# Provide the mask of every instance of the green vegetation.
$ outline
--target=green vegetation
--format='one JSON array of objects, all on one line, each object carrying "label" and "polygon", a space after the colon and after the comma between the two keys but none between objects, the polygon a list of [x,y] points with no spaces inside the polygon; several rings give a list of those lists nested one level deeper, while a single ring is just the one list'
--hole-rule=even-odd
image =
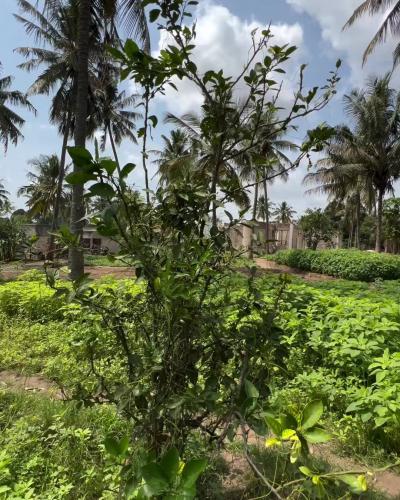
[{"label": "green vegetation", "polygon": [[378,254],[352,250],[324,250],[320,251],[310,250],[298,250],[286,250],[280,251],[273,255],[269,256],[269,259],[281,264],[290,266],[297,269],[313,272],[350,280],[370,282],[378,279],[391,280],[400,278],[400,257],[386,254]]},{"label": "green vegetation", "polygon": [[[313,443],[329,440],[342,452],[386,464],[400,455],[400,429],[397,417],[399,411],[400,387],[396,368],[400,351],[400,310],[399,303],[400,281],[368,284],[359,282],[285,283],[279,278],[263,277],[254,282],[264,307],[275,303],[277,307],[270,338],[263,351],[264,364],[254,371],[246,389],[256,401],[267,388],[271,395],[261,405],[269,414],[265,422],[276,436],[268,438],[266,450],[252,449],[253,458],[269,478],[271,473],[267,457],[274,457],[278,468],[283,466],[281,453],[274,455],[279,441],[288,442],[288,453],[297,455],[310,471],[319,471],[324,488],[332,494],[339,485],[321,476],[332,468],[311,457],[304,462],[301,448],[294,449],[291,430],[302,433]],[[82,307],[76,304],[64,305],[45,284],[41,272],[27,273],[18,281],[0,285],[0,370],[12,370],[26,375],[42,373],[75,403],[48,400],[50,395],[28,395],[7,391],[0,392],[0,418],[3,467],[0,486],[15,492],[29,492],[33,497],[41,492],[48,498],[74,498],[86,495],[90,498],[109,498],[106,491],[118,488],[120,481],[119,455],[105,452],[106,439],[114,439],[106,447],[113,449],[128,432],[129,424],[124,417],[125,409],[106,402],[109,393],[98,386],[99,374],[104,383],[116,387],[126,384],[123,353],[115,353],[112,329],[102,327],[100,316],[93,315],[82,322]],[[205,498],[213,498],[210,488],[219,489],[216,478],[225,474],[217,450],[196,432],[189,440],[183,460],[209,456],[207,472],[198,485]],[[132,280],[109,280],[96,286],[97,292],[114,298],[114,309],[123,306],[127,294],[138,298],[144,289]],[[225,328],[237,321],[247,295],[248,280],[239,274],[229,277],[222,288],[229,287],[236,298],[231,305]],[[309,417],[309,424],[291,424],[278,417],[289,412],[299,421],[304,408],[304,401],[320,401],[317,416]],[[262,319],[262,309],[242,319],[241,330],[250,336]],[[208,381],[203,377],[196,382],[195,397],[214,397]],[[144,443],[140,440],[135,443],[137,459],[131,461],[130,473],[140,470],[140,458],[145,451]],[[247,478],[241,486],[248,492],[262,493],[259,482]],[[299,477],[291,466],[281,478],[282,484]],[[228,361],[223,370],[228,379],[234,367]],[[253,424],[261,436],[265,433],[255,415]],[[82,405],[92,406],[95,401],[104,403],[89,409],[80,409]],[[223,297],[222,292],[212,300],[218,304]],[[221,386],[218,393],[220,398],[228,388]],[[113,365],[106,363],[112,353]],[[244,453],[239,443],[236,453]],[[304,414],[313,414],[309,409]]]}]

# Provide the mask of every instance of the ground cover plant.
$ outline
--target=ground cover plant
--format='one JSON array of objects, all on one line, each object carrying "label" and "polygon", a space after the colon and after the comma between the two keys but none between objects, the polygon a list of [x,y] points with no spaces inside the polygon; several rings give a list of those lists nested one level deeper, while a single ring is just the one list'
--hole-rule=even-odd
[{"label": "ground cover plant", "polygon": [[298,249],[296,250],[285,250],[279,251],[275,254],[267,257],[277,263],[287,265],[302,270],[323,274],[354,281],[373,281],[377,279],[390,280],[400,279],[400,257],[395,255],[383,254],[376,254],[372,252],[367,252],[352,250],[302,250]]}]

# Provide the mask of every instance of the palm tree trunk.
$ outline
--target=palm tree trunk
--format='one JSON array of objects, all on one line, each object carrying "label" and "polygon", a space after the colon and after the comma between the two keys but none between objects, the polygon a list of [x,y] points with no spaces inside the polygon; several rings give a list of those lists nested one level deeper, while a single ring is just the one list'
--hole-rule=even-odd
[{"label": "palm tree trunk", "polygon": [[360,193],[357,193],[356,206],[356,237],[355,235],[356,243],[356,248],[360,250],[360,212],[361,206]]},{"label": "palm tree trunk", "polygon": [[58,229],[59,225],[59,217],[62,194],[62,191],[65,174],[66,153],[71,123],[71,113],[72,112],[68,111],[66,121],[64,134],[62,147],[60,161],[60,168],[57,185],[56,199],[55,200],[51,229],[51,233],[49,245],[49,253],[51,258],[54,258],[54,245],[55,239],[54,232]]},{"label": "palm tree trunk", "polygon": [[267,181],[264,174],[263,184],[264,194],[264,200],[265,222],[265,227],[266,249],[266,253],[269,254],[270,247],[269,244],[269,203],[268,196]]},{"label": "palm tree trunk", "polygon": [[120,174],[121,172],[119,160],[117,153],[116,147],[112,133],[110,124],[108,122],[107,126],[107,130],[109,135],[111,146],[113,151],[114,157],[117,167],[117,171],[120,176]]},{"label": "palm tree trunk", "polygon": [[[75,140],[75,146],[85,147],[87,129],[86,122],[87,118],[89,77],[88,72],[89,46],[89,34],[91,18],[90,0],[80,0],[79,7],[78,42],[77,85]],[[84,275],[84,258],[83,251],[80,244],[83,234],[84,220],[84,204],[83,200],[84,188],[82,184],[73,185],[72,192],[71,217],[71,231],[78,239],[78,245],[71,246],[69,256],[71,271],[71,278],[76,279]],[[74,172],[79,170],[75,165]]]},{"label": "palm tree trunk", "polygon": [[376,234],[376,238],[375,251],[380,253],[382,248],[382,230],[383,208],[383,201],[384,191],[380,188],[378,192],[377,211],[377,217]]},{"label": "palm tree trunk", "polygon": [[[252,221],[256,223],[257,217],[258,195],[259,191],[259,186],[258,182],[257,182],[255,186],[254,198],[253,207]],[[254,255],[254,251],[253,247],[254,243],[255,225],[254,223],[251,228],[252,236],[250,244],[249,253],[249,259],[253,259]],[[257,175],[256,181],[258,181],[258,176]]]}]

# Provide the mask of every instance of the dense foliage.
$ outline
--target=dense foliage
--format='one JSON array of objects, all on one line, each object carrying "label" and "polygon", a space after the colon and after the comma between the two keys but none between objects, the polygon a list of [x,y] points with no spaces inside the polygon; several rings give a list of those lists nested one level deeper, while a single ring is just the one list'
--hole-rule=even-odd
[{"label": "dense foliage", "polygon": [[286,250],[280,251],[269,257],[279,264],[287,265],[297,269],[304,270],[350,280],[354,280],[370,282],[378,279],[391,280],[400,278],[400,257],[395,255],[379,254],[354,250],[323,250],[319,251],[298,249],[296,250]]},{"label": "dense foliage", "polygon": [[[259,402],[270,416],[266,421],[276,436],[269,441],[267,452],[271,453],[281,438],[273,416],[289,411],[300,419],[305,401],[322,401],[329,412],[324,418],[324,425],[342,449],[377,457],[383,447],[386,453],[400,453],[400,430],[397,417],[400,388],[395,369],[400,350],[400,315],[397,301],[399,282],[371,285],[339,282],[318,284],[308,285],[293,283],[282,284],[278,278],[262,278],[254,282],[262,308],[244,317],[241,312],[248,299],[248,280],[240,275],[225,278],[213,300],[217,305],[224,298],[224,289],[229,288],[235,297],[225,318],[225,330],[235,323],[239,339],[259,337],[265,312],[269,313],[272,304],[276,313],[271,328],[271,336],[262,346],[261,364],[251,370],[252,382],[247,381],[246,390],[253,403],[262,395],[265,402]],[[119,397],[118,405],[104,405],[107,396],[127,384],[123,351],[116,352],[112,331],[103,324],[100,314],[86,315],[82,322],[82,306],[76,304],[64,305],[45,284],[43,273],[29,272],[18,281],[1,285],[0,318],[0,370],[16,370],[24,374],[43,373],[66,396],[85,406],[102,403],[91,410],[81,410],[73,403],[52,402],[43,396],[19,396],[5,393],[0,395],[0,424],[4,430],[1,439],[8,471],[0,484],[18,491],[32,490],[37,495],[40,487],[48,498],[75,497],[89,491],[93,497],[108,498],[107,489],[119,488],[118,454],[107,458],[104,449],[105,437],[113,436],[114,444],[129,433],[129,421],[119,418],[132,409],[128,405],[138,404],[148,381],[143,378],[141,394],[134,393],[134,400]],[[182,401],[170,404],[171,410],[182,404],[195,404],[203,398],[207,408],[217,410],[216,401],[230,397],[234,365],[228,357],[220,366],[227,385],[214,386],[208,377],[201,375]],[[115,308],[121,311],[127,295],[139,297],[144,289],[132,280],[118,281],[108,279],[95,285],[97,291],[113,298]],[[212,457],[205,440],[195,433],[189,440],[184,455],[184,461],[199,455],[199,450]],[[327,439],[327,434],[318,428],[307,434],[312,439]],[[137,458],[143,451],[143,440],[139,438],[134,443]],[[130,339],[137,353],[141,348],[141,340],[135,334]],[[260,421],[249,413],[250,422],[261,434]],[[76,469],[75,453],[81,454],[84,466]],[[138,468],[138,460],[130,458],[130,473]],[[107,393],[98,380],[110,386]],[[246,407],[246,400],[241,400],[242,410]],[[347,294],[346,302],[342,300],[341,294]],[[10,303],[19,305],[11,310]],[[205,336],[202,345],[209,343]],[[357,289],[359,297],[352,296]],[[193,448],[194,438],[198,450]],[[113,363],[108,363],[112,353]]]}]

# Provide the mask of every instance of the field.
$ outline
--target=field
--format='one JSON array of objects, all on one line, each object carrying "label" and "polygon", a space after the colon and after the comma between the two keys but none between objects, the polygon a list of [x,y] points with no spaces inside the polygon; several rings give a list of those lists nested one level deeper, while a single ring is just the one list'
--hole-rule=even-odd
[{"label": "field", "polygon": [[[69,304],[46,285],[43,274],[35,269],[0,287],[0,428],[0,494],[5,498],[116,498],[121,472],[120,458],[107,451],[106,440],[112,438],[117,442],[129,433],[129,423],[118,406],[105,403],[96,370],[110,383],[119,384],[124,377],[117,358],[109,363],[112,341],[106,329],[100,330],[96,317],[82,319],[82,306]],[[265,364],[253,374],[253,384],[267,399],[262,408],[274,416],[289,411],[294,415],[300,415],[306,402],[321,401],[325,410],[321,421],[330,438],[328,443],[315,445],[306,465],[321,474],[338,469],[376,470],[395,463],[400,458],[400,280],[370,283],[343,281],[305,282],[299,278],[286,279],[275,275],[264,275],[255,280],[263,304],[277,303],[277,311],[272,330],[273,336],[264,352]],[[199,498],[253,498],[263,494],[263,485],[254,476],[243,458],[245,451],[240,436],[230,436],[222,450],[194,430],[185,453],[185,459],[201,454],[207,457],[207,469],[198,482]],[[280,446],[264,448],[265,439],[254,434],[247,440],[258,466],[273,484],[297,483],[296,470]],[[128,279],[120,280],[108,277],[95,283],[96,290],[120,297],[141,292],[141,286]],[[394,470],[376,473],[375,492],[364,494],[371,498],[385,498],[385,494],[400,494],[400,479]],[[237,273],[227,277],[221,288],[228,287],[240,298],[246,296],[247,278]],[[130,468],[137,467],[146,447],[140,440],[132,444]],[[345,491],[343,481],[334,481],[325,486],[331,498],[339,498]],[[94,360],[88,353],[94,341],[102,344]],[[234,321],[239,311],[236,304],[226,322]],[[253,314],[251,321],[258,323],[262,317]],[[261,430],[256,434],[268,436],[267,430]]]}]

